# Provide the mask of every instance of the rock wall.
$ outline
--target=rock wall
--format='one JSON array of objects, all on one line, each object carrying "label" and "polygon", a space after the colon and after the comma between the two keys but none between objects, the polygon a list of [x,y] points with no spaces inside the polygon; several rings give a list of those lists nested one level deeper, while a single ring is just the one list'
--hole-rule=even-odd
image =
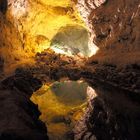
[{"label": "rock wall", "polygon": [[107,84],[101,82],[95,81],[90,81],[90,83],[92,83],[94,88],[97,95],[89,104],[88,110],[85,112],[85,116],[79,121],[75,127],[74,131],[76,140],[118,140],[118,139],[122,140],[126,139],[127,140],[138,140],[140,137],[140,122],[139,124],[140,115],[139,108],[140,110],[139,101],[139,96],[135,98],[135,97],[134,93],[124,91],[114,87],[110,86]]},{"label": "rock wall", "polygon": [[[19,0],[13,1],[15,0],[9,0],[8,3],[8,7],[7,18],[13,23],[20,33],[21,38],[23,41],[24,49],[29,55],[33,55],[34,56],[36,52],[40,52],[49,47],[51,40],[55,35],[60,28],[63,27],[67,26],[68,24],[77,25],[83,25],[84,27],[84,24],[80,18],[77,11],[74,8],[74,4],[69,0],[54,1],[50,0],[33,0],[35,1],[29,0]],[[12,20],[11,16],[12,17],[14,18]]]},{"label": "rock wall", "polygon": [[[91,57],[86,65],[87,71],[83,72],[83,76],[90,81],[93,85],[97,94],[97,98],[93,99],[84,117],[78,123],[74,131],[75,133],[75,139],[82,140],[88,139],[89,140],[118,140],[116,139],[125,140],[138,140],[140,137],[140,125],[139,121],[140,117],[139,107],[140,91],[139,89],[140,85],[139,81],[140,77],[140,50],[139,46],[140,40],[140,14],[140,0],[133,0],[135,1],[127,0],[77,0],[77,6],[86,23],[90,29],[92,42],[100,48],[96,55]],[[93,78],[94,79],[101,81],[98,87],[97,81],[93,82]],[[133,92],[128,92],[127,90],[131,90]],[[119,90],[123,88],[124,90]]]},{"label": "rock wall", "polygon": [[140,41],[140,31],[139,33],[140,27],[140,14],[139,16],[140,10],[140,1],[138,0],[130,1],[132,0],[119,0],[115,1],[109,0],[78,0],[77,6],[79,10],[85,21],[89,27],[91,32],[91,37],[93,41],[93,43],[97,45],[98,46],[100,50],[98,51],[97,55],[90,59],[97,59],[100,61],[111,63],[122,64],[135,63],[139,63],[140,61],[140,51],[139,47]]},{"label": "rock wall", "polygon": [[33,103],[30,101],[30,97],[33,92],[40,88],[42,84],[41,83],[40,81],[32,77],[30,74],[20,70],[17,70],[15,74],[15,75],[12,76],[4,80],[0,83],[0,107],[1,105],[0,112],[0,139],[3,140],[32,140],[30,139],[37,140],[47,140],[48,138],[47,134],[47,130],[45,126],[39,119],[40,113],[37,106]]},{"label": "rock wall", "polygon": [[26,63],[24,60],[35,55],[37,51],[40,52],[46,48],[48,48],[52,39],[56,34],[61,27],[65,27],[68,25],[78,26],[76,25],[85,26],[80,17],[77,11],[73,2],[77,3],[77,6],[79,11],[89,28],[91,33],[92,47],[93,45],[96,49],[95,44],[99,49],[97,55],[92,57],[90,60],[96,59],[102,62],[112,63],[120,65],[131,63],[140,63],[139,42],[140,38],[139,27],[140,29],[139,20],[140,20],[139,15],[140,4],[139,0],[132,1],[130,0],[125,1],[123,0],[114,1],[108,0],[71,0],[64,1],[38,0],[33,1],[29,0],[28,1],[22,0],[23,1],[15,0],[17,1],[11,0],[7,1],[0,0],[0,8],[1,14],[0,18],[1,24],[0,22],[1,32],[0,36],[1,42],[0,46],[7,46],[5,47],[1,47],[0,51],[1,57],[5,59],[5,64],[16,63],[22,59],[22,63]]},{"label": "rock wall", "polygon": [[[140,118],[139,109],[139,91],[140,76],[139,72],[140,54],[139,48],[140,34],[139,32],[140,26],[139,22],[140,18],[140,1],[138,0],[106,0],[77,0],[76,2],[79,10],[90,30],[91,34],[91,39],[95,45],[99,47],[98,53],[94,56],[90,58],[91,62],[86,64],[87,68],[81,70],[79,66],[82,61],[78,58],[74,60],[70,58],[57,56],[52,57],[52,55],[47,52],[38,53],[36,56],[37,67],[35,73],[36,75],[41,77],[44,71],[44,81],[48,81],[45,78],[49,75],[52,79],[57,80],[61,77],[69,77],[73,80],[78,80],[82,75],[85,79],[93,80],[95,77],[108,82],[113,83],[119,87],[124,87],[130,90],[137,92],[137,94],[129,92],[123,97],[124,91],[123,93],[119,91],[114,96],[114,88],[111,94],[105,93],[102,95],[99,89],[98,91],[98,97],[92,101],[92,108],[87,113],[83,126],[77,125],[76,136],[75,134],[76,139],[97,139],[102,140],[119,139],[136,140],[140,138],[139,134],[139,122]],[[7,9],[7,1],[1,1],[0,2],[0,53],[1,71],[4,64],[7,64],[9,70],[9,65],[18,61],[22,58],[26,58],[26,54],[32,56],[37,52],[36,48],[40,50],[45,48],[60,28],[69,24],[74,24],[83,25],[79,17],[75,15],[74,8],[67,2],[58,1],[52,2],[51,0],[45,1],[46,0],[26,1],[24,0],[20,1],[8,0],[8,11]],[[0,97],[1,101],[0,103],[2,107],[0,112],[0,139],[7,139],[11,138],[24,139],[48,139],[46,134],[47,132],[44,126],[38,119],[40,114],[37,109],[37,108],[29,99],[33,91],[39,88],[35,86],[41,84],[25,73],[20,75],[19,73],[3,81],[0,85]],[[132,64],[137,63],[137,65],[131,65],[134,67],[118,70],[117,65]],[[93,63],[98,65],[98,61],[104,63],[104,67],[94,66],[98,69],[93,69]],[[52,68],[50,68],[50,62],[53,62]],[[48,61],[46,63],[47,57],[49,57]],[[88,77],[84,77],[85,73]],[[67,65],[71,65],[68,68]],[[126,98],[129,96],[130,99]]]},{"label": "rock wall", "polygon": [[0,3],[0,55],[1,71],[8,71],[12,70],[12,65],[18,65],[20,63],[24,63],[26,59],[27,61],[28,56],[24,49],[24,46],[23,41],[20,35],[18,28],[14,25],[13,20],[14,20],[12,16],[9,19],[7,15],[8,6],[8,2],[4,0],[1,0]]},{"label": "rock wall", "polygon": [[4,61],[5,68],[9,67],[8,70],[13,69],[19,66],[20,65],[28,64],[32,64],[33,63],[32,59],[38,51],[39,53],[50,46],[51,41],[61,27],[66,27],[70,25],[75,26],[81,26],[85,27],[85,26],[79,15],[79,14],[75,8],[74,4],[72,1],[68,0],[54,1],[50,0],[45,1],[43,0],[37,0],[33,1],[29,0],[25,1],[26,0],[0,0],[0,27],[1,31],[0,38],[0,55]]},{"label": "rock wall", "polygon": [[[19,58],[20,54],[18,54],[19,50],[23,49],[22,48],[22,42],[21,42],[19,37],[18,34],[17,30],[15,29],[11,22],[6,19],[5,15],[3,15],[0,11],[0,53],[1,59],[4,59],[5,64],[9,63],[8,64],[13,62],[17,58]],[[13,54],[11,53],[12,51],[13,53]]]}]

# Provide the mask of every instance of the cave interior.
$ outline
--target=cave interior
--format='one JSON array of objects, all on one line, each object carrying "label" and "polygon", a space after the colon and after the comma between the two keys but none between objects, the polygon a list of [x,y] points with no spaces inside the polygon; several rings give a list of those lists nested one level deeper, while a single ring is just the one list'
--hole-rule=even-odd
[{"label": "cave interior", "polygon": [[76,0],[0,0],[0,107],[0,140],[140,140],[140,46],[140,0]]}]

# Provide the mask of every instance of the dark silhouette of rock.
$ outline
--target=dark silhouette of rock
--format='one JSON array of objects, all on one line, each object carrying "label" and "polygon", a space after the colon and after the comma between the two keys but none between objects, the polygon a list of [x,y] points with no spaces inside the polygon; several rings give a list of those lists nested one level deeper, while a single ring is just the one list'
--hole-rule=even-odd
[{"label": "dark silhouette of rock", "polygon": [[6,13],[8,4],[7,0],[0,0],[0,10],[4,15]]},{"label": "dark silhouette of rock", "polygon": [[103,84],[103,82],[91,81],[90,80],[90,84],[92,83],[97,95],[97,97],[93,99],[89,105],[85,115],[78,123],[76,126],[74,131],[76,140],[128,140],[136,140],[140,139],[140,109],[139,100],[140,98],[136,100],[131,97],[129,97],[129,95],[134,96],[134,93],[132,93],[122,90],[118,90],[120,89],[107,85],[109,84]]},{"label": "dark silhouette of rock", "polygon": [[34,91],[35,91],[40,88],[42,84],[41,81],[40,81],[35,78],[33,78],[31,74],[29,73],[31,72],[27,72],[19,68],[19,70],[18,68],[15,72],[15,75],[7,78],[6,79],[2,81],[2,84],[7,88],[13,89],[16,88],[20,91],[21,91],[25,93],[30,97]]},{"label": "dark silhouette of rock", "polygon": [[34,78],[28,73],[25,73],[27,72],[21,70],[17,70],[14,75],[4,80],[0,85],[0,107],[1,105],[0,112],[0,140],[47,140],[48,138],[47,134],[47,130],[45,126],[39,119],[40,113],[38,109],[38,106],[33,103],[30,101],[30,97],[33,92],[41,87],[41,82],[38,80]]}]

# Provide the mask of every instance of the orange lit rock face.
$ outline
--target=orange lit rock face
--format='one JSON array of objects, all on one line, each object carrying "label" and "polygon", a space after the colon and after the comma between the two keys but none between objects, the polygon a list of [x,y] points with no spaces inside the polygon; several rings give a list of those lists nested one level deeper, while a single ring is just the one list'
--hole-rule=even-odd
[{"label": "orange lit rock face", "polygon": [[[29,0],[25,1],[26,0],[10,0],[5,2],[7,8],[7,12],[5,7],[0,7],[0,10],[5,14],[3,19],[8,23],[0,23],[6,27],[2,29],[1,37],[3,44],[7,47],[1,47],[0,51],[5,60],[5,64],[10,66],[14,64],[13,69],[17,67],[17,65],[22,64],[32,63],[34,61],[31,61],[37,52],[41,52],[45,49],[49,48],[51,44],[55,45],[53,41],[56,35],[63,34],[61,31],[65,30],[65,32],[61,39],[58,40],[60,48],[64,48],[66,47],[71,50],[71,48],[82,52],[82,55],[86,56],[90,56],[93,54],[95,54],[98,49],[89,39],[89,34],[88,29],[80,16],[80,15],[75,6],[75,1],[71,0],[62,0],[58,1],[50,0],[34,0],[36,1]],[[69,32],[71,26],[74,29]],[[62,52],[59,50],[55,49],[55,51]],[[4,0],[0,5],[3,5]],[[1,19],[4,16],[2,15]],[[65,44],[62,43],[65,42]]]},{"label": "orange lit rock face", "polygon": [[[86,28],[75,7],[74,3],[70,0],[62,0],[58,1],[50,0],[36,0],[34,1],[30,0],[24,1],[26,0],[9,0],[7,4],[7,8],[6,15],[0,17],[1,19],[1,31],[0,38],[1,46],[2,46],[0,50],[1,55],[5,60],[5,64],[9,64],[8,65],[22,63],[23,64],[27,62],[24,62],[29,60],[28,64],[33,62],[28,59],[30,57],[34,57],[37,52],[40,52],[49,47],[51,42],[52,38],[56,35],[60,28],[65,27],[70,25],[75,26],[80,26],[86,29]],[[0,6],[0,10],[4,13],[3,11],[4,9],[2,6],[4,1],[1,0]]]},{"label": "orange lit rock face", "polygon": [[19,31],[25,47],[25,51],[27,51],[34,55],[34,53],[39,52],[49,47],[50,43],[50,42],[53,37],[61,27],[66,26],[69,24],[75,25],[80,25],[84,26],[84,24],[80,18],[77,11],[74,8],[74,4],[69,0],[62,0],[58,1],[48,0],[47,1],[43,0],[38,0],[32,1],[30,0],[26,1],[22,0],[18,0],[15,2],[13,0],[9,1],[10,6],[9,9],[8,17],[12,16],[14,25],[18,28]]},{"label": "orange lit rock face", "polygon": [[0,58],[1,56],[4,60],[4,65],[9,69],[11,64],[13,64],[25,58],[26,56],[23,50],[22,41],[20,37],[20,34],[19,33],[12,23],[6,19],[6,18],[1,12],[0,15]]},{"label": "orange lit rock face", "polygon": [[[60,1],[52,0],[15,0],[8,0],[8,8],[7,12],[5,11],[6,7],[1,5],[5,5],[7,1],[1,0],[0,3],[0,10],[6,15],[6,17],[2,15],[1,18],[1,35],[0,33],[1,46],[7,46],[5,47],[1,47],[0,52],[5,59],[5,63],[10,64],[19,63],[25,63],[26,58],[33,57],[38,52],[40,52],[49,47],[52,42],[54,38],[63,27],[67,28],[68,25],[75,27],[81,27],[85,30],[87,29],[84,24],[82,20],[85,19],[84,20],[91,32],[89,41],[87,45],[90,49],[92,47],[95,49],[92,50],[95,54],[98,49],[96,45],[101,49],[95,57],[102,61],[109,61],[109,63],[121,63],[119,62],[127,63],[130,61],[131,63],[135,62],[139,62],[138,58],[140,58],[139,49],[139,42],[140,38],[139,29],[139,0],[123,2],[122,0],[117,1],[95,0],[58,0]],[[79,12],[83,18],[81,19]],[[75,49],[78,45],[76,43]],[[77,9],[75,8],[77,3]],[[124,59],[127,58],[127,60]]]}]

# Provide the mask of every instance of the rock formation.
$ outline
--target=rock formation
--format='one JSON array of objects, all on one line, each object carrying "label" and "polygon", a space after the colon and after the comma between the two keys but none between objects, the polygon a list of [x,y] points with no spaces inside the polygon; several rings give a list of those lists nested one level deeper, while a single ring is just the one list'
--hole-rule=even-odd
[{"label": "rock formation", "polygon": [[[0,81],[0,102],[1,106],[0,111],[0,139],[27,139],[44,140],[48,139],[45,125],[38,119],[40,114],[36,105],[31,102],[30,98],[34,91],[40,88],[43,83],[61,80],[61,78],[68,78],[71,80],[78,80],[81,78],[88,82],[97,91],[97,97],[91,101],[82,119],[77,122],[74,131],[76,140],[129,140],[136,140],[140,139],[140,110],[139,106],[140,102],[140,42],[140,0],[72,0],[33,0],[0,0]],[[57,44],[63,51],[71,49],[75,56],[71,57],[57,53],[48,48]],[[87,50],[89,54],[93,48],[97,53],[89,58],[86,58],[78,54],[82,50],[83,55]],[[14,75],[7,78],[6,71],[11,73],[13,69],[20,68],[22,64],[22,69],[17,69]],[[80,37],[76,34],[81,34],[84,36]],[[65,44],[68,47],[64,48]],[[74,28],[73,31],[70,27]],[[84,23],[81,17],[83,17]]]},{"label": "rock formation", "polygon": [[30,97],[34,91],[41,87],[41,82],[38,80],[32,77],[30,74],[20,70],[17,70],[14,76],[12,76],[2,81],[0,85],[0,103],[1,107],[0,112],[0,139],[3,140],[32,140],[30,139],[37,140],[46,140],[48,139],[47,135],[47,131],[45,126],[39,119],[40,113],[37,107],[38,106],[34,104],[30,101]]},{"label": "rock formation", "polygon": [[118,65],[123,65],[133,63],[138,63],[140,62],[139,58],[140,58],[139,48],[140,34],[139,32],[140,28],[140,23],[139,25],[140,20],[139,16],[140,10],[140,1],[138,0],[133,1],[129,0],[123,1],[125,0],[110,1],[112,0],[79,0],[77,5],[79,10],[88,26],[90,28],[92,41],[99,47],[99,51],[96,56],[93,56],[93,59],[96,59],[102,62],[113,63],[114,63]]},{"label": "rock formation", "polygon": [[99,82],[98,80],[92,81],[90,79],[89,83],[92,84],[96,92],[97,96],[97,97],[92,100],[91,101],[87,110],[84,117],[79,121],[75,127],[74,131],[76,140],[86,140],[84,139],[93,140],[107,140],[118,139],[125,140],[123,139],[131,140],[135,140],[139,139],[140,135],[139,136],[140,128],[139,121],[140,117],[139,106],[139,96],[133,94],[135,93],[131,92],[130,92],[116,88],[104,83],[105,82]]},{"label": "rock formation", "polygon": [[[85,77],[89,79],[91,83],[93,82],[92,78],[97,76],[97,79],[102,81],[99,87],[97,89],[97,97],[92,101],[92,105],[84,118],[77,125],[75,133],[76,139],[106,140],[107,139],[126,139],[130,140],[132,139],[136,140],[139,139],[140,126],[138,121],[140,117],[138,106],[139,101],[140,85],[139,81],[140,77],[140,58],[140,53],[139,46],[140,36],[139,32],[140,26],[139,27],[140,20],[139,15],[140,5],[140,1],[138,0],[133,1],[129,0],[125,1],[121,0],[116,1],[106,0],[89,0],[81,1],[83,0],[78,0],[77,6],[86,23],[90,29],[92,41],[99,47],[99,50],[95,56],[91,57],[86,65],[90,64],[89,70],[86,72],[84,72]],[[124,98],[123,95],[126,91],[117,91],[117,93],[114,93],[115,87],[120,88],[128,89],[134,92],[127,92],[127,97]],[[114,87],[113,92],[109,87],[110,83]],[[103,81],[103,91],[103,95],[100,89]],[[127,99],[128,95],[131,100],[131,104]],[[92,85],[96,85],[97,81]],[[89,73],[93,70],[92,74]],[[109,88],[109,92],[105,92],[108,90]],[[108,83],[109,85],[104,84]],[[113,94],[109,93],[112,92]]]}]

